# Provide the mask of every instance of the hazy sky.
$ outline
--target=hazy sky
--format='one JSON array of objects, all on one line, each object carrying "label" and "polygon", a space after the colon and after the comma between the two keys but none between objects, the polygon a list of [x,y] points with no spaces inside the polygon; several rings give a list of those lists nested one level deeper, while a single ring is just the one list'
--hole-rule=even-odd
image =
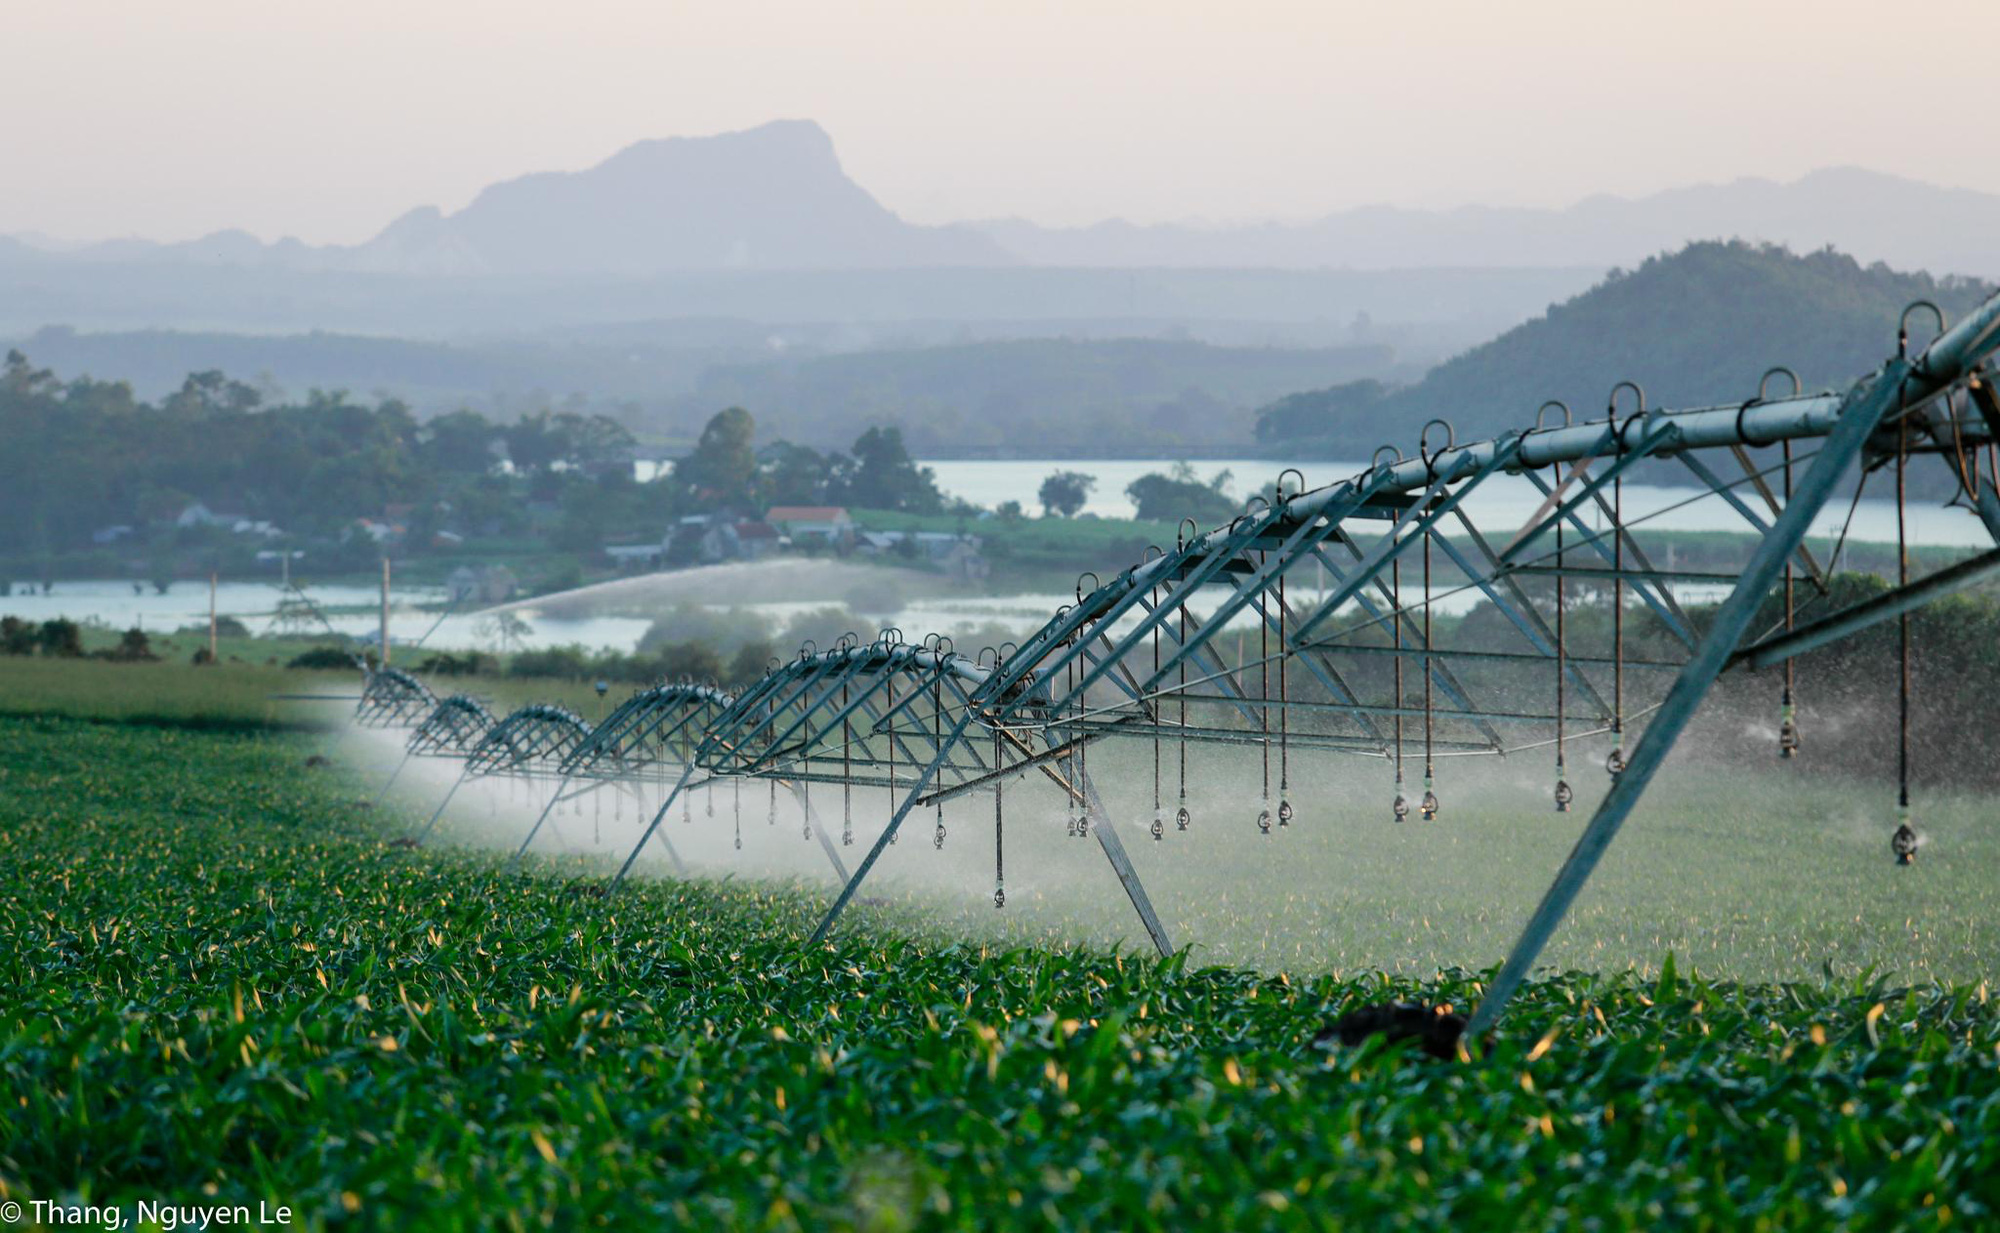
[{"label": "hazy sky", "polygon": [[1,25],[0,229],[92,238],[132,233],[173,240],[228,226],[322,242],[359,242],[414,204],[461,208],[483,184],[531,170],[584,167],[641,138],[721,132],[783,117],[816,119],[831,132],[848,171],[892,209],[918,222],[1017,214],[1040,221],[1298,218],[1353,204],[1565,204],[1592,192],[1640,193],[1691,182],[1850,164],[2000,192],[1989,129],[2000,0],[1940,0],[1920,5],[1795,0],[1308,2],[835,0],[537,0],[19,0]]}]

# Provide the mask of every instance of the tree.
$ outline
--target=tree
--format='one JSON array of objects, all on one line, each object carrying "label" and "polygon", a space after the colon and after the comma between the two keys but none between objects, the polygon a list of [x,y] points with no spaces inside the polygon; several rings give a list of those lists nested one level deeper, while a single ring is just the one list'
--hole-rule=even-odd
[{"label": "tree", "polygon": [[1238,512],[1238,505],[1225,492],[1232,473],[1226,470],[1219,472],[1206,484],[1198,480],[1189,464],[1181,462],[1167,474],[1149,473],[1130,483],[1124,490],[1137,507],[1137,517],[1142,520],[1175,522],[1190,517],[1204,525],[1213,525],[1227,520]]},{"label": "tree", "polygon": [[755,637],[743,642],[730,658],[723,684],[733,688],[741,688],[754,683],[764,675],[770,666],[769,662],[776,653],[775,645],[767,638]]},{"label": "tree", "polygon": [[566,448],[565,458],[574,464],[589,467],[610,465],[628,459],[636,443],[629,430],[615,420],[601,414],[586,416],[565,411],[556,417]]},{"label": "tree", "polygon": [[1044,480],[1039,489],[1038,498],[1046,516],[1056,514],[1066,517],[1072,517],[1081,512],[1096,484],[1095,477],[1082,472],[1064,470],[1053,473]]},{"label": "tree", "polygon": [[475,629],[480,636],[497,642],[500,653],[505,654],[517,650],[525,640],[533,634],[532,626],[512,610],[503,610],[483,619]]},{"label": "tree", "polygon": [[899,427],[870,427],[858,438],[853,447],[853,466],[845,484],[847,503],[862,508],[933,514],[943,509],[943,498],[935,484],[933,471],[918,467],[909,455]]},{"label": "tree", "polygon": [[517,469],[526,472],[542,471],[569,455],[570,445],[562,423],[553,421],[547,412],[523,415],[503,432],[509,458]]},{"label": "tree", "polygon": [[433,418],[425,427],[421,437],[421,453],[427,465],[442,471],[464,474],[479,474],[490,470],[496,460],[492,446],[503,438],[501,430],[478,413],[467,408]]},{"label": "tree", "polygon": [[778,439],[759,452],[757,485],[761,498],[770,505],[818,505],[828,503],[837,463],[842,469],[852,468],[852,461],[836,453],[830,458],[809,447]]},{"label": "tree", "polygon": [[754,447],[755,419],[742,407],[729,407],[715,414],[706,424],[694,451],[674,464],[673,481],[700,506],[711,508],[750,503],[757,464]]},{"label": "tree", "polygon": [[261,402],[262,396],[254,387],[226,377],[221,371],[213,369],[190,374],[185,379],[181,389],[161,404],[162,411],[179,419],[206,419],[222,414],[242,415],[254,410]]}]

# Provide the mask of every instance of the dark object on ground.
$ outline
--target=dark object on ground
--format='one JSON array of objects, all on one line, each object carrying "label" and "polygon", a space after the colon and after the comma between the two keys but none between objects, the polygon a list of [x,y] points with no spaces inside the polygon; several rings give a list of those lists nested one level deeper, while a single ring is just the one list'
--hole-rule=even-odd
[{"label": "dark object on ground", "polygon": [[330,760],[323,755],[317,754],[313,754],[306,759],[304,765],[308,768],[322,768],[330,765]]},{"label": "dark object on ground", "polygon": [[1442,1007],[1430,1007],[1413,1003],[1398,1002],[1362,1007],[1348,1011],[1314,1037],[1314,1045],[1324,1045],[1335,1040],[1344,1045],[1358,1045],[1379,1034],[1394,1043],[1414,1040],[1432,1057],[1449,1060],[1457,1056],[1459,1041],[1468,1023],[1465,1018]]},{"label": "dark object on ground", "polygon": [[403,837],[389,841],[387,846],[392,849],[417,849],[420,845],[416,838]]}]

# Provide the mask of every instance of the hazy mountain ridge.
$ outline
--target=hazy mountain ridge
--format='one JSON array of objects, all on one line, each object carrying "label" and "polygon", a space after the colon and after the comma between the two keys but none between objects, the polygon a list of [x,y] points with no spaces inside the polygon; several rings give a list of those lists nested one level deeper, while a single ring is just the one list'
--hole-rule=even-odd
[{"label": "hazy mountain ridge", "polygon": [[1012,265],[1017,260],[988,238],[967,227],[927,227],[903,221],[844,173],[828,134],[813,122],[786,119],[736,133],[639,141],[585,170],[533,172],[485,187],[465,209],[447,215],[433,205],[410,209],[361,246],[311,246],[289,238],[266,245],[244,231],[227,230],[178,244],[118,239],[58,252],[17,243],[0,257],[101,263],[154,262],[276,267],[303,272],[330,271],[421,275],[533,274],[645,276],[680,271],[858,269]]},{"label": "hazy mountain ridge", "polygon": [[1866,262],[2000,278],[2000,196],[1932,185],[1854,167],[1815,171],[1789,183],[1753,178],[1673,189],[1633,199],[1599,194],[1560,210],[1467,206],[1441,211],[1367,205],[1308,222],[1209,227],[1186,224],[1135,225],[1121,220],[1062,230],[1011,219],[971,224],[1022,258],[1037,265],[1284,267],[1532,266],[1549,264],[1628,265],[1696,239],[1733,238],[1781,244],[1801,252],[1830,246]]},{"label": "hazy mountain ridge", "polygon": [[1085,268],[1350,269],[1622,266],[1704,238],[1739,238],[1809,251],[1827,247],[1900,268],[2000,277],[2000,197],[1854,168],[1820,169],[1788,183],[1752,177],[1628,197],[1599,194],[1557,210],[1470,205],[1441,211],[1370,205],[1296,223],[1138,225],[1116,219],[1073,229],[1048,227],[1013,218],[927,227],[904,221],[844,173],[830,135],[810,120],[781,120],[739,132],[641,141],[582,171],[536,171],[490,185],[454,214],[426,205],[406,211],[365,244],[315,247],[290,238],[268,244],[235,229],[172,245],[129,239],[55,247],[42,237],[0,237],[0,264],[184,264],[425,277],[484,275],[647,277],[680,272],[1040,267]]}]

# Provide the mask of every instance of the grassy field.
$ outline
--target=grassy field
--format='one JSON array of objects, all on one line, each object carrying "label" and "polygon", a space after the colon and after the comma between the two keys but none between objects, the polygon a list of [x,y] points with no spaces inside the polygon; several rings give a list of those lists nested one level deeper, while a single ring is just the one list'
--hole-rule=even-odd
[{"label": "grassy field", "polygon": [[[1310,1043],[1332,1012],[1398,993],[1464,1005],[1478,995],[1477,974],[1259,973],[1097,947],[953,941],[959,927],[889,903],[809,953],[800,940],[824,901],[819,887],[772,880],[640,881],[607,903],[553,859],[506,877],[488,851],[390,848],[403,817],[354,809],[358,778],[305,762],[328,737],[15,717],[0,719],[0,1098],[0,1198],[85,1203],[286,1203],[304,1227],[409,1228],[735,1227],[752,1228],[1878,1228],[1992,1224],[2000,1197],[2000,1014],[1985,987],[1852,974],[1781,984],[1715,984],[1681,971],[1558,976],[1532,985],[1486,1052],[1458,1063]],[[1779,862],[1746,850],[1739,863],[1776,882]],[[1461,870],[1445,866],[1433,897],[1448,900]]]},{"label": "grassy field", "polygon": [[[158,661],[134,663],[31,657],[0,657],[0,715],[56,716],[153,725],[257,730],[273,728],[328,729],[345,724],[363,687],[360,671],[319,672],[287,669],[281,665],[302,647],[259,640],[239,640],[254,652],[233,656],[225,641],[220,664],[200,667],[189,662],[197,639],[154,639]],[[501,714],[530,702],[560,702],[593,719],[606,707],[586,682],[484,676],[457,680],[439,677],[425,682],[444,693],[460,689],[484,700]],[[631,691],[627,685],[610,697],[613,703]]]}]

